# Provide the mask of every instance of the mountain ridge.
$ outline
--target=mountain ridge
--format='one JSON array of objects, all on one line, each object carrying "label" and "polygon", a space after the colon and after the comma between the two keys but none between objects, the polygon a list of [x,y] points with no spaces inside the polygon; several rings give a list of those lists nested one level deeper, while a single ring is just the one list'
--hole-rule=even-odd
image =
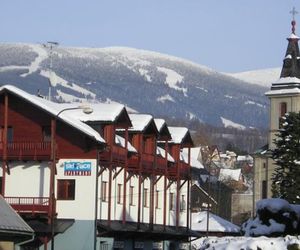
[{"label": "mountain ridge", "polygon": [[222,117],[227,121],[247,127],[267,127],[268,102],[264,95],[267,88],[257,86],[218,72],[205,66],[176,57],[150,51],[124,47],[93,48],[59,47],[54,48],[52,59],[52,78],[49,68],[49,51],[41,45],[29,44],[0,44],[0,82],[13,84],[36,95],[37,90],[46,97],[48,92],[49,77],[53,86],[52,92],[58,101],[87,101],[120,102],[139,112],[152,114],[156,116],[166,116],[190,119],[196,119],[209,124],[220,126],[224,126]]}]

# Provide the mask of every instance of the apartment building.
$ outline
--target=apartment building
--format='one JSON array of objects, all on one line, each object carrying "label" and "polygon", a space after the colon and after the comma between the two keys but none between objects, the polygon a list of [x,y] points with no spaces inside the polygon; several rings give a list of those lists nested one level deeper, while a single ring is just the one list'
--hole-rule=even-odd
[{"label": "apartment building", "polygon": [[1,193],[10,204],[25,220],[35,232],[35,240],[20,249],[167,249],[186,249],[188,240],[195,233],[190,230],[189,200],[190,186],[190,153],[183,157],[181,148],[189,148],[193,145],[189,132],[186,128],[169,128],[162,119],[153,119],[151,115],[137,114],[129,114],[122,104],[92,104],[89,108],[72,104],[57,104],[29,94],[13,86],[5,85],[0,88],[0,115],[1,137],[0,150],[2,169],[0,174],[1,186]]}]

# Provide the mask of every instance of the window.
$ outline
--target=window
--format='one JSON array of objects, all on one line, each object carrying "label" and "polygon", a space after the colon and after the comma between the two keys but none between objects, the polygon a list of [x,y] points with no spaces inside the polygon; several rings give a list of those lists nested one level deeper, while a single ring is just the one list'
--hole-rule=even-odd
[{"label": "window", "polygon": [[101,186],[101,201],[106,202],[107,200],[107,183],[106,181],[102,181]]},{"label": "window", "polygon": [[169,208],[170,210],[174,210],[175,206],[174,205],[174,200],[175,202],[174,197],[174,193],[170,193],[169,196]]},{"label": "window", "polygon": [[159,199],[159,190],[156,190],[156,197],[155,195],[156,199],[155,204],[157,205],[155,205],[156,209],[160,208]]},{"label": "window", "polygon": [[134,191],[134,186],[130,186],[129,191],[129,205],[134,205],[133,199]]},{"label": "window", "polygon": [[262,199],[268,198],[267,197],[267,181],[265,180],[263,181],[262,182]]},{"label": "window", "polygon": [[280,115],[281,117],[285,115],[287,112],[287,103],[285,102],[281,102],[280,105]]},{"label": "window", "polygon": [[143,203],[144,207],[148,207],[148,189],[144,188]]},{"label": "window", "polygon": [[117,203],[120,204],[122,203],[121,199],[122,195],[122,184],[118,184],[117,189]]},{"label": "window", "polygon": [[186,204],[185,195],[182,195],[181,198],[180,207],[180,211],[182,211],[186,210]]},{"label": "window", "polygon": [[62,180],[57,180],[57,199],[60,200],[75,200],[75,180],[73,179],[60,179]]},{"label": "window", "polygon": [[43,141],[46,142],[50,142],[51,140],[51,127],[49,126],[44,126],[42,127],[42,131]]}]

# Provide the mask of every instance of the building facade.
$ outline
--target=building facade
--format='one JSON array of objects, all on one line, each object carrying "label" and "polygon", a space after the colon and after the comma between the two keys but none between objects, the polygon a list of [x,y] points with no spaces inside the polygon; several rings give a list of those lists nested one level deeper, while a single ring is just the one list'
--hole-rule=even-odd
[{"label": "building facade", "polygon": [[174,249],[188,249],[188,238],[194,235],[190,228],[189,200],[190,186],[190,153],[187,157],[182,155],[182,148],[189,148],[193,146],[189,131],[185,128],[176,128],[168,127],[163,120],[154,120],[152,116],[139,114],[128,114],[123,105],[105,104],[92,104],[93,114],[82,114],[82,108],[72,104],[57,104],[29,94],[15,87],[7,85],[0,88],[1,161],[3,170],[0,175],[1,185],[1,193],[7,201],[25,220],[35,232],[35,240],[20,249]]},{"label": "building facade", "polygon": [[257,151],[254,157],[254,174],[255,178],[253,203],[255,204],[258,200],[265,198],[272,198],[272,193],[271,187],[272,183],[272,177],[274,172],[275,164],[271,157],[271,150],[274,149],[274,141],[276,137],[276,134],[280,128],[280,123],[281,117],[285,115],[288,112],[300,112],[300,65],[299,61],[300,55],[298,44],[299,38],[295,33],[295,27],[296,23],[294,19],[292,22],[292,33],[288,39],[288,45],[284,59],[280,77],[278,81],[272,84],[271,89],[266,94],[270,101],[270,120],[268,140],[268,145]]}]

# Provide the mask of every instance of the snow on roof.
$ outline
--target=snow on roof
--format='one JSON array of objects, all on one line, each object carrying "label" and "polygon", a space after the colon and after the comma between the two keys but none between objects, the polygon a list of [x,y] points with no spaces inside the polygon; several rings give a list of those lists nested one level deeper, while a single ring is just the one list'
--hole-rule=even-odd
[{"label": "snow on roof", "polygon": [[293,33],[289,36],[288,40],[289,39],[300,39],[298,36]]},{"label": "snow on roof", "polygon": [[[122,137],[118,135],[116,135],[115,138],[115,142],[116,144],[121,146],[121,147],[125,148],[125,139]],[[137,153],[137,151],[128,140],[127,144],[128,142],[127,147],[128,151],[133,153]]]},{"label": "snow on roof", "polygon": [[[197,168],[198,169],[202,169],[205,167],[195,158],[191,157],[190,160],[190,166],[193,167]],[[182,151],[181,153],[180,151],[180,160],[186,162],[184,163],[188,163],[188,153],[186,151]]]},{"label": "snow on roof", "polygon": [[7,90],[22,98],[31,103],[50,113],[51,115],[55,116],[59,115],[57,119],[59,119],[84,133],[89,136],[93,138],[97,141],[105,144],[105,140],[100,136],[101,135],[89,126],[78,120],[71,117],[64,112],[60,113],[62,110],[57,107],[57,103],[54,103],[44,99],[37,97],[26,92],[14,86],[10,85],[5,85],[1,87],[0,88],[0,92]]},{"label": "snow on roof", "polygon": [[282,77],[278,79],[275,83],[275,84],[280,83],[300,83],[300,79],[296,77]]},{"label": "snow on roof", "polygon": [[1,195],[0,196],[0,230],[3,231],[9,230],[10,231],[17,231],[21,233],[19,234],[25,233],[34,234],[34,232],[32,228],[18,215],[12,207],[8,204],[7,203]]},{"label": "snow on roof", "polygon": [[[225,232],[236,233],[240,232],[240,227],[210,212],[209,213],[209,232]],[[192,213],[192,224],[191,226],[192,230],[203,232],[206,232],[207,228],[207,211],[203,211],[196,213]]]},{"label": "snow on roof", "polygon": [[144,131],[153,118],[151,115],[145,114],[129,114],[130,119],[132,123],[132,127],[128,129],[130,130],[128,131],[136,131],[140,132]]},{"label": "snow on roof", "polygon": [[[157,155],[161,155],[164,159],[165,157],[165,152],[166,152],[163,148],[159,147],[157,147],[156,152]],[[167,154],[167,158],[169,162],[175,162],[174,158],[168,153]]]},{"label": "snow on roof", "polygon": [[[265,93],[266,96],[279,95],[285,95],[296,94],[300,94],[300,89],[298,88],[293,88],[291,89],[285,89],[271,90]],[[300,80],[297,78],[296,78],[296,79]]]},{"label": "snow on roof", "polygon": [[[201,158],[201,147],[194,147],[190,148],[191,159],[192,158],[193,158],[201,162],[200,160]],[[188,154],[188,148],[183,148],[182,151],[186,154]]]},{"label": "snow on roof", "polygon": [[253,157],[249,155],[241,155],[237,156],[237,161],[253,161]]},{"label": "snow on roof", "polygon": [[184,138],[188,132],[188,129],[184,127],[168,127],[171,135],[172,139],[170,142],[170,143],[181,144]]},{"label": "snow on roof", "polygon": [[161,130],[166,123],[164,119],[159,119],[155,118],[154,121],[158,131],[161,132]]},{"label": "snow on roof", "polygon": [[220,171],[219,176],[219,180],[221,181],[232,180],[239,181],[241,173],[241,169],[227,169],[221,168]]},{"label": "snow on roof", "polygon": [[[121,104],[113,103],[108,104],[106,103],[98,103],[96,104],[88,104],[88,106],[92,108],[93,112],[90,114],[86,114],[81,111],[83,110],[71,110],[65,111],[66,114],[70,114],[71,116],[76,118],[84,122],[93,121],[105,121],[112,122],[116,120],[117,118],[125,108],[125,106]],[[73,103],[69,104],[57,104],[63,108],[78,106],[78,103]]]}]

